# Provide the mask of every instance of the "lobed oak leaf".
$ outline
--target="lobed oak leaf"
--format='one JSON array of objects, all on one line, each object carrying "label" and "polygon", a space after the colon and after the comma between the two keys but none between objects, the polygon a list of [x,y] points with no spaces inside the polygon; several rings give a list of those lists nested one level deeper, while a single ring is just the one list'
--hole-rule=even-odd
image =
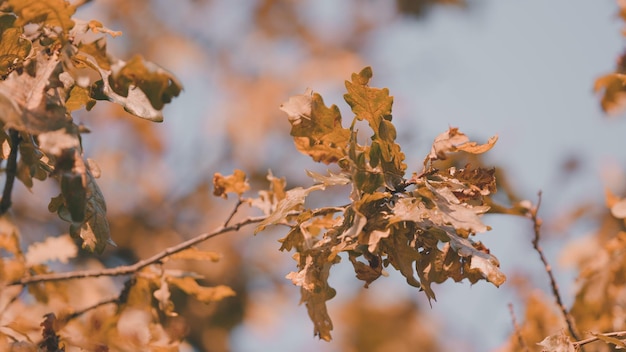
[{"label": "lobed oak leaf", "polygon": [[368,288],[371,283],[383,275],[382,260],[378,257],[374,257],[370,260],[369,265],[358,261],[356,256],[351,253],[349,255],[349,260],[353,265],[356,275],[359,280],[365,281],[364,287]]},{"label": "lobed oak leaf", "polygon": [[409,238],[407,233],[402,231],[395,231],[392,235],[385,239],[381,240],[381,250],[388,254],[389,263],[401,273],[405,277],[408,284],[414,287],[421,288],[421,284],[415,277],[414,264],[419,258],[419,252],[409,244]]},{"label": "lobed oak leaf", "polygon": [[298,96],[290,98],[290,101],[282,105],[281,109],[287,113],[292,126],[290,134],[294,137],[294,142],[298,150],[304,154],[311,156],[314,161],[328,164],[337,162],[346,155],[346,147],[350,138],[350,131],[342,127],[341,122],[341,115],[338,108],[334,105],[329,108],[325,106],[322,97],[318,94],[314,92],[309,101],[308,94],[312,94],[308,90],[304,96]]},{"label": "lobed oak leaf", "polygon": [[213,177],[213,183],[214,189],[213,193],[215,196],[219,196],[227,200],[227,193],[235,193],[241,198],[242,194],[250,189],[250,186],[247,181],[245,172],[235,168],[233,175],[224,176],[219,173],[215,173]]},{"label": "lobed oak leaf", "polygon": [[22,32],[21,28],[8,28],[1,31],[0,44],[0,77],[4,77],[12,71],[16,67],[22,64],[29,54],[31,50],[32,44],[28,39],[22,37]]},{"label": "lobed oak leaf", "polygon": [[368,87],[368,84],[373,74],[371,67],[366,67],[358,73],[353,73],[350,81],[345,82],[347,92],[344,96],[344,100],[348,103],[358,120],[366,120],[369,124],[375,135],[379,135],[380,126],[383,119],[390,119],[393,101],[393,97],[389,96],[389,90],[386,88],[381,89]]},{"label": "lobed oak leaf", "polygon": [[328,279],[330,272],[330,268],[339,261],[339,256],[328,261],[328,252],[323,249],[309,251],[306,256],[298,256],[300,271],[296,273],[292,272],[286,276],[296,285],[301,287],[301,303],[305,303],[310,318],[314,324],[314,335],[326,341],[331,341],[331,336],[330,332],[333,328],[332,321],[327,311],[326,302],[331,299],[336,295],[336,291],[328,284]]},{"label": "lobed oak leaf", "polygon": [[25,254],[26,264],[30,266],[44,263],[48,261],[58,261],[62,263],[66,263],[77,255],[78,251],[76,246],[68,234],[56,237],[48,237],[42,242],[35,243],[29,246]]}]

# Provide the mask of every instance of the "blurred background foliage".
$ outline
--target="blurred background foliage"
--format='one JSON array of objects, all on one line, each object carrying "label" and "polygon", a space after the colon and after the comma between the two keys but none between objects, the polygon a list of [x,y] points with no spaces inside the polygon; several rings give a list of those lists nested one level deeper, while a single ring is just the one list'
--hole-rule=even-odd
[{"label": "blurred background foliage", "polygon": [[[255,190],[266,187],[265,176],[270,168],[275,176],[286,177],[289,187],[310,183],[302,168],[325,172],[324,165],[314,166],[293,148],[286,117],[277,109],[280,103],[309,86],[327,98],[327,105],[340,104],[344,81],[350,74],[369,64],[368,53],[385,48],[371,48],[372,37],[390,35],[384,29],[410,22],[427,23],[433,11],[451,11],[464,16],[476,16],[475,10],[485,5],[473,1],[451,0],[342,1],[248,0],[243,1],[209,0],[165,1],[157,0],[94,0],[79,8],[76,18],[96,19],[125,35],[108,41],[110,50],[123,59],[138,53],[173,72],[185,86],[182,95],[165,109],[166,122],[157,124],[131,117],[114,104],[99,104],[90,112],[78,112],[76,119],[94,132],[84,138],[86,155],[96,160],[103,171],[99,183],[107,200],[112,237],[118,246],[95,258],[108,266],[130,263],[183,240],[221,225],[234,202],[211,197],[210,181],[214,172],[231,173],[235,167],[246,171]],[[174,300],[181,317],[170,317],[165,327],[172,335],[186,335],[191,346],[202,351],[254,350],[346,351],[485,350],[481,336],[465,341],[469,334],[437,316],[445,313],[436,306],[430,309],[423,294],[407,289],[401,279],[395,276],[364,291],[349,267],[330,276],[339,295],[329,303],[335,326],[334,341],[328,344],[314,340],[305,308],[298,306],[299,291],[284,277],[294,266],[288,254],[279,252],[280,229],[253,237],[250,229],[212,239],[200,247],[224,254],[219,263],[184,262],[180,267],[203,274],[207,285],[229,284],[238,295],[208,306],[174,290]],[[515,302],[524,336],[533,350],[535,342],[563,327],[548,291],[537,293],[534,276],[544,279],[540,265],[519,269],[509,288],[491,289]],[[57,190],[47,183],[37,183],[31,195],[22,187],[16,191],[14,209],[25,242],[41,239],[36,236],[63,233],[66,226],[44,207]],[[472,317],[478,326],[482,319],[493,320],[500,330],[488,332],[503,350],[517,350],[512,321],[493,310],[508,312],[506,306],[490,306],[487,301],[480,316]],[[399,128],[399,144],[414,147],[419,136],[421,149],[403,149],[416,171],[434,135]],[[594,325],[590,312],[578,303],[572,312],[581,322],[580,329],[602,331],[624,328],[623,321]],[[583,202],[575,210],[565,209],[547,230],[557,235],[567,232],[568,224],[580,221]],[[562,178],[579,170],[581,159],[561,157],[564,167],[554,167]],[[594,237],[599,249],[614,237],[618,229],[601,227],[606,235]],[[606,218],[607,211],[584,212],[586,219],[622,224]],[[81,268],[95,265],[92,255],[86,255],[76,264]],[[387,86],[384,71],[375,75],[374,86]],[[598,308],[612,310],[622,296],[612,295],[608,307]],[[403,51],[387,55],[403,66]],[[84,290],[102,290],[95,296],[109,297],[111,293],[92,285]],[[391,90],[391,95],[402,94],[403,99],[417,99],[410,93]],[[476,126],[484,132],[479,139],[495,133],[487,126]],[[410,110],[402,100],[395,99],[400,111]],[[530,245],[520,245],[519,250],[532,256]],[[533,197],[536,188],[515,198]],[[516,227],[531,226],[522,221],[511,220]],[[573,260],[582,271],[587,262]],[[112,282],[120,289],[124,281],[116,279]],[[444,284],[446,291],[462,287]]]}]

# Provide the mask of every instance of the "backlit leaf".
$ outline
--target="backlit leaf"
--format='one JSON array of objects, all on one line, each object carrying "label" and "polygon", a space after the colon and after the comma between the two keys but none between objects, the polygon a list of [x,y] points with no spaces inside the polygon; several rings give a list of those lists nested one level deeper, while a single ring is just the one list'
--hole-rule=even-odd
[{"label": "backlit leaf", "polygon": [[75,24],[71,18],[76,9],[65,0],[7,0],[13,11],[18,17],[16,24],[20,26],[30,23],[36,23],[43,24],[52,28],[59,27],[66,35]]},{"label": "backlit leaf", "polygon": [[168,258],[173,259],[182,259],[201,260],[208,261],[217,262],[221,259],[222,255],[219,253],[211,251],[206,251],[198,249],[194,247],[190,247],[190,248],[174,254]]},{"label": "backlit leaf", "polygon": [[31,50],[31,42],[28,40],[22,37],[22,32],[20,28],[8,28],[1,32],[0,47],[0,77],[4,77],[15,67],[21,64],[27,57]]}]

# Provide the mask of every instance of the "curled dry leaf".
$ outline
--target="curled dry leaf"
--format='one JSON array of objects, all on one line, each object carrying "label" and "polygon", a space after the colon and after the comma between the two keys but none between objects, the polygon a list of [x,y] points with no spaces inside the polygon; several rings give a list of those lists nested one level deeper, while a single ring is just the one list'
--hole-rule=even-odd
[{"label": "curled dry leaf", "polygon": [[498,137],[496,136],[491,137],[486,144],[479,145],[475,142],[471,142],[467,136],[456,128],[450,127],[449,130],[436,137],[429,154],[424,161],[424,165],[435,160],[446,160],[446,153],[462,151],[474,154],[481,154],[491,149],[497,141]]}]

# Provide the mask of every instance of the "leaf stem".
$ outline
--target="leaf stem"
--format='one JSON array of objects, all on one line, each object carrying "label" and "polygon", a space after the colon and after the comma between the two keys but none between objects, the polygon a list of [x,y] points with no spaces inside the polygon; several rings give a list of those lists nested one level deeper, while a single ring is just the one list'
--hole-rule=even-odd
[{"label": "leaf stem", "polygon": [[17,171],[17,160],[19,145],[21,138],[18,131],[14,129],[10,129],[9,132],[10,141],[10,145],[11,149],[7,160],[6,173],[6,179],[2,197],[0,201],[0,215],[5,214],[12,205],[11,198],[12,191]]}]

